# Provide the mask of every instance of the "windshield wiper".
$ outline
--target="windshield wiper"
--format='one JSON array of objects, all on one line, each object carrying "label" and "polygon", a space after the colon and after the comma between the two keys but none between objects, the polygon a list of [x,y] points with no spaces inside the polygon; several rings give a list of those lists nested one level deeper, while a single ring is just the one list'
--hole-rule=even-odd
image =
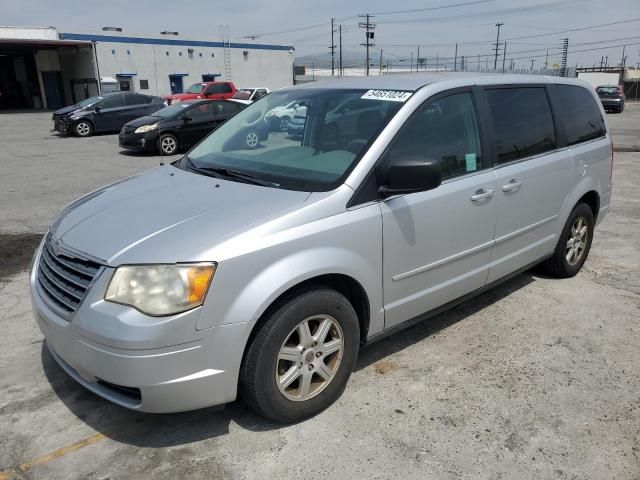
[{"label": "windshield wiper", "polygon": [[214,174],[217,176],[237,179],[242,180],[247,183],[250,183],[256,185],[270,187],[280,187],[280,184],[260,179],[252,175],[240,172],[223,167],[197,167],[187,155],[183,156],[187,160],[189,169],[196,172],[207,175]]}]

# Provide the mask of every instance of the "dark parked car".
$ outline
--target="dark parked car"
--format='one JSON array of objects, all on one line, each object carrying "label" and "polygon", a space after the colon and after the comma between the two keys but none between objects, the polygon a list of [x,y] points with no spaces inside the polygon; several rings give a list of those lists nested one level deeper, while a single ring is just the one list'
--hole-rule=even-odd
[{"label": "dark parked car", "polygon": [[600,86],[595,89],[606,112],[607,111],[612,111],[620,113],[624,110],[624,106],[625,100],[624,95],[618,86],[612,85],[614,86]]},{"label": "dark parked car", "polygon": [[187,100],[164,108],[150,115],[133,120],[124,125],[119,135],[119,145],[124,148],[137,150],[154,151],[168,155],[176,154],[178,150],[190,147],[198,142],[225,121],[241,110],[244,106],[235,102],[210,100]]},{"label": "dark parked car", "polygon": [[88,98],[74,105],[57,110],[53,113],[54,129],[63,134],[72,133],[81,137],[86,137],[96,132],[118,132],[124,124],[136,118],[153,113],[164,107],[164,101],[159,97],[146,95],[130,92],[114,92],[98,96]]}]

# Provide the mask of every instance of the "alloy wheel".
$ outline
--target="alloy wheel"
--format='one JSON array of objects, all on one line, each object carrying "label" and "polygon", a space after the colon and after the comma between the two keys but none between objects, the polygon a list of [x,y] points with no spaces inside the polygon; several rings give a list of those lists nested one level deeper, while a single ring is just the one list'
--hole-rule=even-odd
[{"label": "alloy wheel", "polygon": [[577,217],[571,228],[570,234],[566,246],[566,259],[569,265],[576,265],[582,258],[586,249],[588,237],[588,227],[587,220],[583,217]]},{"label": "alloy wheel", "polygon": [[90,132],[90,126],[85,122],[81,122],[76,125],[76,132],[77,132],[79,136],[87,136]]},{"label": "alloy wheel", "polygon": [[249,132],[246,136],[245,139],[246,143],[249,148],[254,148],[258,145],[259,139],[257,133],[253,132]]},{"label": "alloy wheel", "polygon": [[314,397],[324,390],[334,378],[339,368],[342,359],[344,348],[344,339],[342,329],[336,319],[328,315],[317,315],[307,318],[302,321],[288,334],[279,351],[276,365],[275,378],[279,391],[288,399],[294,401],[304,401]]},{"label": "alloy wheel", "polygon": [[162,151],[166,154],[173,154],[177,148],[177,145],[175,139],[167,136],[168,137],[163,137],[161,140],[161,145]]}]

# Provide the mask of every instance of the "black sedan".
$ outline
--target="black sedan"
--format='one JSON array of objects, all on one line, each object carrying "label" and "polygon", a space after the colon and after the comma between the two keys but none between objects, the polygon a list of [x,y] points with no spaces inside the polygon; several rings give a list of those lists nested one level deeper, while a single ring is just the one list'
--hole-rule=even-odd
[{"label": "black sedan", "polygon": [[611,111],[621,113],[624,109],[625,97],[618,86],[612,85],[614,86],[600,86],[595,89],[606,112],[607,111]]},{"label": "black sedan", "polygon": [[185,149],[194,145],[225,121],[230,118],[242,109],[244,105],[234,102],[219,100],[187,100],[159,110],[151,115],[142,117],[129,122],[123,126],[119,136],[119,144],[121,148],[149,151],[156,151],[165,155],[173,155],[180,149]]},{"label": "black sedan", "polygon": [[74,105],[62,108],[53,113],[54,129],[63,134],[72,133],[80,137],[86,137],[91,135],[95,132],[118,132],[124,124],[136,118],[151,114],[164,107],[164,100],[159,97],[146,95],[130,92],[114,92],[85,99]]}]

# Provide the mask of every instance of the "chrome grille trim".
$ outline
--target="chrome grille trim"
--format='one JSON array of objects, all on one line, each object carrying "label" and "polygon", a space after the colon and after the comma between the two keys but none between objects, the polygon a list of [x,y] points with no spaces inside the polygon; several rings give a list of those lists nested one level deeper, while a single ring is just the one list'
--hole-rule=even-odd
[{"label": "chrome grille trim", "polygon": [[68,321],[78,308],[95,278],[104,266],[102,264],[77,252],[72,252],[64,247],[58,247],[59,252],[56,256],[53,245],[53,237],[48,234],[41,251],[38,264],[37,277],[38,288],[40,295],[47,304]]}]

